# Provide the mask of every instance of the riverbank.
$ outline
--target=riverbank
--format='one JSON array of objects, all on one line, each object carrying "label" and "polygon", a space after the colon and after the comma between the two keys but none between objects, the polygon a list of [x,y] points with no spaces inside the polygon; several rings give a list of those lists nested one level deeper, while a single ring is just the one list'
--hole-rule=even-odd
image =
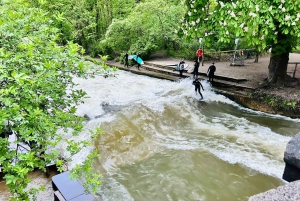
[{"label": "riverbank", "polygon": [[[243,66],[230,66],[230,62],[220,62],[216,61],[214,62],[217,69],[215,75],[221,77],[232,78],[238,80],[247,80],[240,86],[227,84],[221,87],[218,86],[214,87],[217,93],[220,93],[235,101],[243,106],[251,109],[273,114],[279,114],[294,118],[300,118],[300,66],[295,73],[294,78],[289,79],[285,87],[267,88],[262,87],[268,76],[268,66],[270,58],[270,55],[265,55],[259,58],[258,63],[254,63],[254,59],[246,59]],[[107,64],[126,70],[134,72],[132,73],[144,74],[165,79],[174,80],[179,80],[179,77],[171,76],[164,72],[165,77],[161,77],[162,75],[156,72],[152,72],[142,67],[139,71],[134,65],[126,69],[120,62],[110,61]],[[145,61],[148,63],[164,66],[178,63],[180,59],[160,57],[158,56]],[[300,54],[295,53],[291,53],[289,57],[289,63],[300,62]],[[204,62],[199,68],[199,74],[205,74],[208,68],[211,64],[211,62]],[[288,76],[293,77],[295,66],[295,64],[289,64],[287,70]],[[192,67],[194,62],[189,60],[184,61],[189,64],[188,70]],[[185,77],[192,77],[193,74],[185,73]],[[207,77],[202,77],[203,80],[207,79]]]}]

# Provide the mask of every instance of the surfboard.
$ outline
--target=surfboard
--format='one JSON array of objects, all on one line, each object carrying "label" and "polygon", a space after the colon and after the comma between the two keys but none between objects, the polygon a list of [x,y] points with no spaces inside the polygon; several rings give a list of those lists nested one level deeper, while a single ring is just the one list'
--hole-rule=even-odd
[{"label": "surfboard", "polygon": [[144,64],[143,60],[139,57],[137,59],[137,55],[132,55],[134,60],[138,63],[140,64]]},{"label": "surfboard", "polygon": [[134,59],[134,60],[138,62],[136,63],[143,64],[144,64],[143,60],[139,57],[138,56],[138,61],[136,60],[137,56],[138,55],[130,55],[129,54],[128,59]]},{"label": "surfboard", "polygon": [[[177,71],[179,71],[179,64],[176,64],[175,69]],[[182,65],[184,65],[184,69],[185,69],[190,65],[185,63]]]},{"label": "surfboard", "polygon": [[132,57],[136,55],[129,55],[128,58],[128,59],[132,59],[134,58]]},{"label": "surfboard", "polygon": [[193,73],[194,71],[195,66],[194,66],[187,71],[189,73]]}]

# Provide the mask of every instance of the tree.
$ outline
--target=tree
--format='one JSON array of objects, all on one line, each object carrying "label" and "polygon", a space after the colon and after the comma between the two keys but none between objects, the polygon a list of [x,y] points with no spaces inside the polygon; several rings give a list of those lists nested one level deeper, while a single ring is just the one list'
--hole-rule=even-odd
[{"label": "tree", "polygon": [[116,1],[108,0],[68,0],[70,1],[60,0],[45,1],[35,0],[28,0],[31,6],[42,9],[51,16],[53,16],[54,23],[59,30],[61,35],[60,39],[61,39],[60,43],[64,44],[68,41],[73,41],[84,47],[88,53],[92,53],[94,57],[99,53],[98,42],[105,37],[106,28],[111,24],[113,18],[118,19],[126,17],[135,5],[135,0],[114,0]]},{"label": "tree", "polygon": [[[213,37],[218,37],[220,42],[228,43],[233,41],[232,34],[237,38],[242,38],[247,41],[249,46],[256,47],[260,51],[272,48],[269,66],[268,84],[283,84],[286,80],[286,74],[289,55],[293,47],[295,47],[300,37],[299,25],[300,11],[300,0],[276,0],[272,1],[264,0],[260,1],[248,0],[241,0],[237,1],[227,0],[220,1],[212,0],[190,0],[184,2],[187,8],[187,12],[185,16],[182,20],[182,25],[178,35],[194,38],[204,37],[207,44],[212,43]],[[197,30],[203,30],[202,33]]]},{"label": "tree", "polygon": [[[66,149],[71,156],[77,153],[82,147],[89,146],[93,141],[93,137],[102,132],[99,128],[91,134],[91,138],[84,141],[64,138],[61,133],[67,131],[74,136],[78,135],[83,127],[84,118],[76,115],[76,106],[81,103],[86,93],[80,89],[76,89],[73,80],[74,76],[88,77],[88,73],[93,69],[85,62],[80,54],[84,53],[83,49],[76,44],[69,42],[64,46],[58,44],[60,33],[53,24],[53,20],[44,12],[40,9],[28,7],[26,1],[19,0],[15,1],[3,1],[0,5],[0,104],[0,167],[5,176],[5,180],[12,194],[12,200],[30,200],[30,193],[37,191],[33,190],[28,192],[24,190],[29,182],[28,173],[37,168],[45,171],[46,164],[54,162],[61,171],[64,163],[69,159],[61,157],[61,153],[56,148],[57,144],[63,141],[67,144]],[[97,185],[101,182],[98,174],[89,173],[92,159],[99,154],[95,151],[88,156],[88,160],[74,169],[73,177],[81,173],[92,178],[87,178],[89,183]],[[106,68],[99,71],[107,77],[112,71]],[[87,170],[82,173],[81,169]]]},{"label": "tree", "polygon": [[178,27],[177,22],[180,15],[184,10],[181,5],[174,5],[174,3],[166,3],[166,1],[160,0],[151,0],[153,1],[140,2],[125,19],[114,19],[112,23],[107,30],[105,39],[101,41],[102,47],[108,47],[113,50],[115,55],[128,51],[132,53],[141,52],[143,57],[151,55],[155,51],[169,48],[173,49],[174,44],[176,44],[178,40],[177,36],[174,33],[174,29]]}]

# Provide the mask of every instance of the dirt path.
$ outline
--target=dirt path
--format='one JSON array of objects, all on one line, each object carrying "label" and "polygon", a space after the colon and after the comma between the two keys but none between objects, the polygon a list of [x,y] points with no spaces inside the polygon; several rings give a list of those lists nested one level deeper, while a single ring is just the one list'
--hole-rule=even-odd
[{"label": "dirt path", "polygon": [[[230,66],[230,61],[226,62],[214,62],[217,69],[215,74],[221,76],[237,78],[241,79],[244,78],[248,80],[245,84],[250,87],[258,88],[264,79],[268,77],[268,66],[270,59],[270,55],[266,55],[259,58],[258,63],[254,63],[254,59],[248,59],[244,61],[244,66]],[[149,62],[162,65],[175,64],[179,63],[180,59],[168,58],[155,58],[157,59],[148,60]],[[205,74],[208,68],[211,64],[211,62],[204,62],[203,67],[201,64],[198,71]],[[300,62],[300,54],[291,53],[289,62]],[[295,66],[295,64],[289,64],[287,70],[288,74],[292,76]],[[188,69],[193,67],[194,62],[190,60],[185,60],[189,65]],[[299,64],[295,77],[300,79],[300,66]]]}]

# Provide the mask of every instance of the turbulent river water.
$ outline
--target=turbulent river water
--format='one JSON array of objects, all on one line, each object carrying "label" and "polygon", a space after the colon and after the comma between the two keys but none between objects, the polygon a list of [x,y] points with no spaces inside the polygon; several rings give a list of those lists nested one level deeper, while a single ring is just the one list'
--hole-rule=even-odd
[{"label": "turbulent river water", "polygon": [[[82,136],[86,136],[89,130],[100,126],[106,132],[94,143],[102,158],[95,162],[95,170],[103,174],[102,183],[98,195],[100,200],[115,201],[197,201],[224,201],[247,200],[250,196],[279,186],[285,183],[281,178],[284,170],[283,154],[290,138],[300,131],[300,120],[276,115],[271,115],[244,108],[223,96],[215,93],[208,82],[203,81],[204,91],[204,101],[198,101],[200,96],[195,94],[191,79],[185,79],[179,82],[174,82],[133,74],[129,72],[119,71],[119,75],[115,78],[108,78],[98,77],[87,80],[76,78],[79,87],[86,91],[89,97],[85,99],[85,103],[78,107],[78,114],[88,116],[91,120],[86,123]],[[73,162],[80,164],[81,156]],[[86,154],[87,150],[83,150],[82,156]]]}]

